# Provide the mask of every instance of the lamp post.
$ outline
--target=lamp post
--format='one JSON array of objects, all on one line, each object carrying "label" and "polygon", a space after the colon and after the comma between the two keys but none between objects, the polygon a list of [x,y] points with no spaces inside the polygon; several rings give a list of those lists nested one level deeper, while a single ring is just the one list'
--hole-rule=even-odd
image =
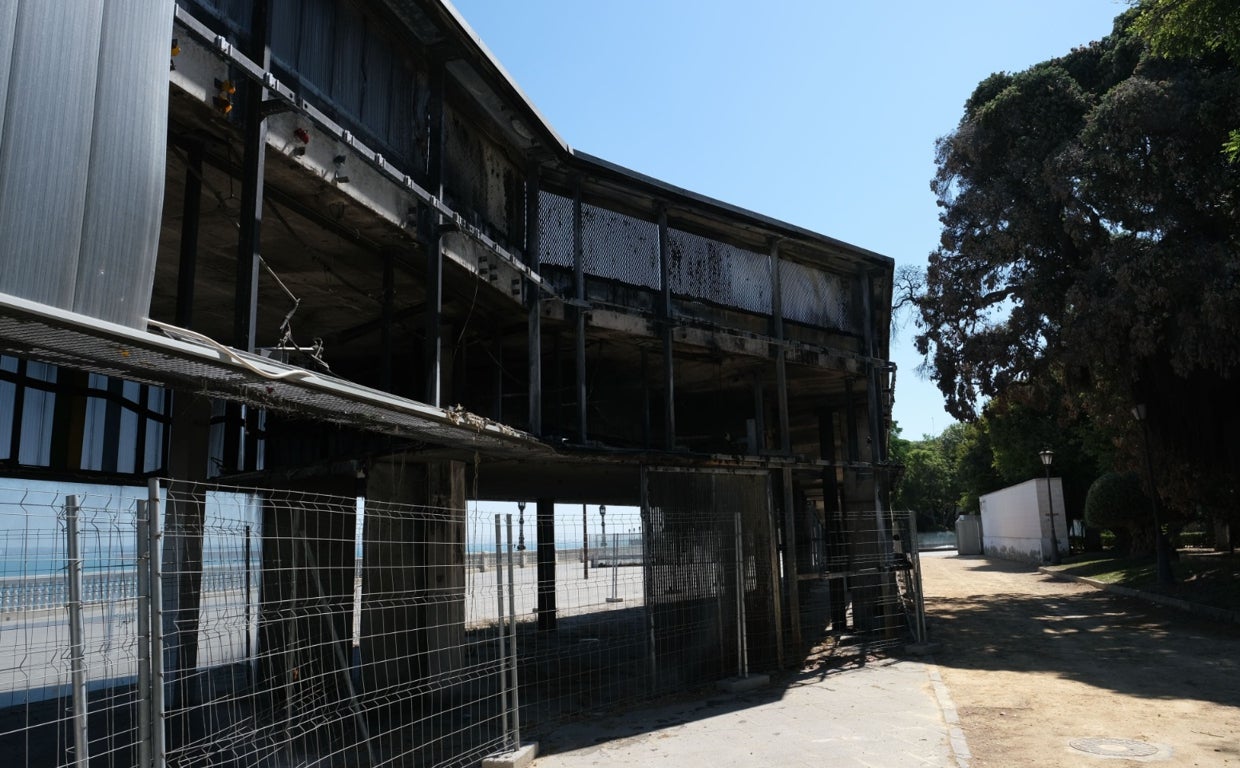
[{"label": "lamp post", "polygon": [[1156,487],[1151,454],[1146,404],[1138,403],[1132,409],[1133,416],[1141,425],[1146,468],[1150,491],[1152,512],[1155,525],[1155,542],[1157,569],[1157,580],[1159,584],[1170,585],[1175,581],[1171,570],[1168,544],[1162,525],[1159,495]]},{"label": "lamp post", "polygon": [[1045,448],[1038,453],[1045,468],[1048,497],[1048,515],[1050,522],[1051,539],[1052,547],[1051,563],[1057,565],[1061,563],[1057,542],[1054,514],[1052,488],[1050,478],[1050,470],[1053,460],[1053,451],[1049,448]]},{"label": "lamp post", "polygon": [[518,524],[519,526],[519,535],[518,544],[516,548],[518,552],[518,563],[521,568],[524,568],[524,553],[527,548],[525,543],[524,534],[524,513],[526,506],[526,501],[519,501],[517,504],[519,512]]},{"label": "lamp post", "polygon": [[601,504],[599,506],[599,510],[601,525],[601,547],[606,548],[606,533],[605,522],[606,506]]},{"label": "lamp post", "polygon": [[517,504],[519,512],[519,517],[518,521],[519,529],[519,539],[516,549],[522,552],[526,550],[526,548],[524,537],[524,511],[526,507],[526,501],[519,501]]}]

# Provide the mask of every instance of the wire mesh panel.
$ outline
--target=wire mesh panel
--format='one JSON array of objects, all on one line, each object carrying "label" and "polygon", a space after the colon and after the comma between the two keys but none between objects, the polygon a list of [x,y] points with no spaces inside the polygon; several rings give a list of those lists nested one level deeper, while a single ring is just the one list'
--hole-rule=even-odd
[{"label": "wire mesh panel", "polygon": [[262,743],[254,738],[255,733],[268,734],[267,724],[274,719],[271,704],[256,695],[261,656],[258,639],[262,568],[262,496],[255,490],[222,488],[190,483],[169,483],[166,490],[165,533],[162,563],[163,651],[167,693],[168,744],[170,763],[188,765],[237,760],[258,762],[276,752],[277,738]]},{"label": "wire mesh panel", "polygon": [[854,316],[853,285],[850,279],[797,263],[781,260],[779,264],[781,287],[782,312],[784,319],[813,326],[849,332],[860,332]]},{"label": "wire mesh panel", "polygon": [[[518,541],[528,547],[516,561],[515,580],[522,724],[535,731],[568,717],[575,717],[586,711],[603,711],[648,697],[647,629],[644,605],[643,540],[640,514],[638,508],[556,505],[551,526],[544,520],[543,533],[554,532],[554,549],[538,549],[540,543],[532,514],[521,515],[528,525],[518,525]],[[487,578],[471,567],[471,579]],[[541,581],[538,567],[540,556],[544,564]]]},{"label": "wire mesh panel", "polygon": [[[60,487],[47,483],[0,480],[0,752],[24,768],[76,765],[81,754],[75,736],[84,729],[90,766],[133,766],[137,760],[134,687],[138,666],[136,622],[135,535],[134,505],[146,489],[91,485]],[[80,596],[75,596],[70,581],[70,559],[74,553],[80,567]],[[71,508],[77,521],[76,553],[69,550],[67,517]],[[75,702],[75,685],[86,695]],[[80,675],[75,681],[74,662],[79,662]]]},{"label": "wire mesh panel", "polygon": [[815,645],[815,653],[822,663],[846,660],[895,647],[920,636],[920,575],[909,513],[866,510],[828,513],[823,543],[824,551],[818,559],[823,568],[818,579],[802,582],[802,628],[807,641]]},{"label": "wire mesh panel", "polygon": [[[374,736],[381,760],[398,755],[413,765],[464,765],[505,748],[507,735],[508,643],[500,617],[500,581],[467,579],[467,514],[465,508],[402,505],[368,501],[365,511],[361,633],[361,676],[365,700],[373,712]],[[485,539],[494,542],[493,526]]]},{"label": "wire mesh panel", "polygon": [[656,290],[660,289],[659,246],[659,228],[657,223],[640,219],[590,204],[582,204],[583,269],[587,275],[615,280],[630,285]]},{"label": "wire mesh panel", "polygon": [[[651,470],[647,472],[648,558],[647,602],[653,646],[650,661],[656,690],[672,691],[726,677],[746,675],[749,667],[770,669],[776,648],[773,636],[775,624],[771,612],[774,596],[770,556],[769,500],[766,474],[727,474]],[[738,600],[738,584],[743,585],[744,601]]]},{"label": "wire mesh panel", "polygon": [[538,198],[539,256],[541,264],[572,269],[574,265],[574,199],[540,189]]},{"label": "wire mesh panel", "polygon": [[[76,765],[79,737],[88,745],[90,765],[429,766],[469,765],[519,743],[521,727],[534,734],[563,720],[777,665],[779,581],[767,474],[649,470],[645,509],[566,506],[503,514],[465,498],[463,464],[394,464],[383,485],[381,466],[372,463],[367,496],[164,481],[154,498],[147,489],[39,484],[0,487],[0,612],[0,747],[24,757],[23,767]],[[909,520],[886,513],[851,512],[825,527],[827,569],[811,588],[841,586],[843,597],[806,600],[834,654],[868,652],[917,635],[920,588]],[[82,565],[80,599],[72,589],[72,563]]]},{"label": "wire mesh panel", "polygon": [[770,255],[751,252],[723,242],[675,229],[669,229],[669,278],[673,294],[678,297],[703,300],[722,306],[735,308],[763,315],[770,315],[772,310]]}]

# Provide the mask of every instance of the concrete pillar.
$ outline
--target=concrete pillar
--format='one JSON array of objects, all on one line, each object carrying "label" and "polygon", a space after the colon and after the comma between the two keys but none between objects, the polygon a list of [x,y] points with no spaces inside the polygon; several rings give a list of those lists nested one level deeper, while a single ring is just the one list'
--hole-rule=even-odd
[{"label": "concrete pillar", "polygon": [[399,454],[372,461],[367,481],[363,554],[361,640],[363,663],[363,685],[369,692],[405,687],[437,677],[449,677],[463,667],[466,515],[465,464],[458,461],[419,462],[413,455]]}]

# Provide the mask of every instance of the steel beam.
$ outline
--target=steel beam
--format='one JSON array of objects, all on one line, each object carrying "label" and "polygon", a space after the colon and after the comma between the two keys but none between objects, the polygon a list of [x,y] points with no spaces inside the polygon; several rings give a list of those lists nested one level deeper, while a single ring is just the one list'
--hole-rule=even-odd
[{"label": "steel beam", "polygon": [[188,148],[185,187],[182,208],[182,220],[175,314],[175,323],[182,328],[192,328],[193,306],[198,250],[198,237],[200,220],[204,149],[202,141],[193,141]]}]

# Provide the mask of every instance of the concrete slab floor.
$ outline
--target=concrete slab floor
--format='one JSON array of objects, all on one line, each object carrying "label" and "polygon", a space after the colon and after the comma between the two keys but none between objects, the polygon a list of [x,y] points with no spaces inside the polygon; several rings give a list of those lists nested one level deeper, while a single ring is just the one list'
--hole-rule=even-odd
[{"label": "concrete slab floor", "polygon": [[961,734],[946,721],[943,710],[945,690],[935,691],[933,665],[918,660],[882,659],[861,667],[810,673],[775,682],[764,688],[735,695],[724,694],[637,711],[602,715],[562,727],[543,738],[534,768],[569,768],[648,765],[724,768],[731,766],[816,766],[884,768],[968,768],[968,753]]}]

